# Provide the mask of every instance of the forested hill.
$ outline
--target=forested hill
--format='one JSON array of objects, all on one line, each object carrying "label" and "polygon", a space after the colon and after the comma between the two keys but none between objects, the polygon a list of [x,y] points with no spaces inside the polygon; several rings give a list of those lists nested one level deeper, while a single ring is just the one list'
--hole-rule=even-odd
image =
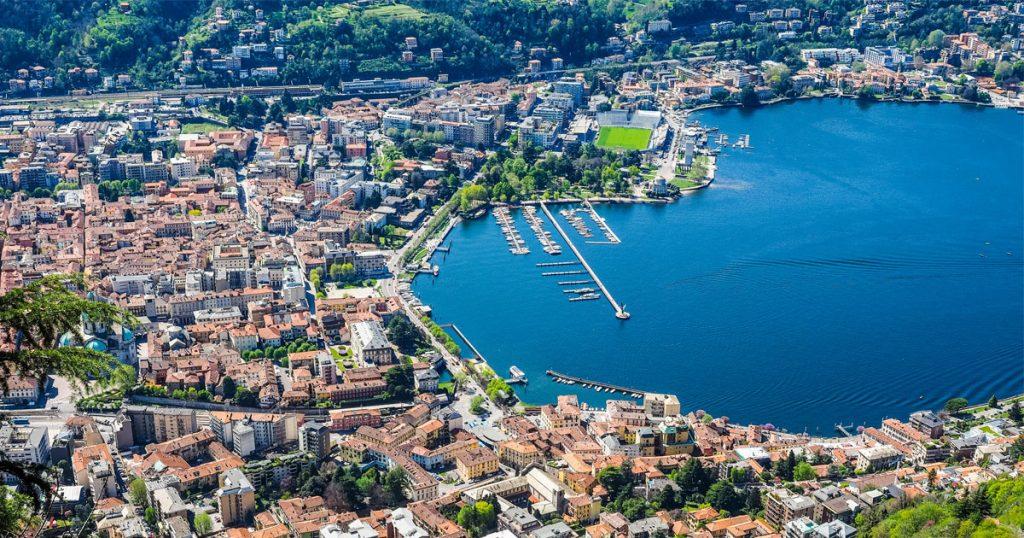
[{"label": "forested hill", "polygon": [[[431,75],[447,72],[452,78],[510,72],[514,61],[534,47],[544,48],[549,57],[563,57],[567,63],[583,62],[600,53],[600,45],[614,34],[617,11],[605,9],[605,2],[568,2],[537,0],[415,0],[399,2],[354,2],[327,0],[6,0],[0,15],[0,74],[6,79],[17,76],[20,69],[45,68],[55,85],[68,89],[96,84],[103,76],[128,74],[136,87],[176,84],[183,75],[192,84],[230,83],[240,70],[264,67],[265,77],[288,83],[328,82],[361,77]],[[253,47],[252,52],[236,51],[242,66],[221,62],[238,45]],[[430,50],[441,49],[444,57],[431,59]],[[416,37],[415,47],[406,45],[406,37]],[[514,49],[516,41],[522,42],[522,53]],[[191,52],[192,65],[183,64]]]},{"label": "forested hill", "polygon": [[[544,70],[557,65],[580,66],[598,58],[615,58],[618,53],[639,59],[677,58],[714,53],[721,59],[799,61],[799,46],[862,46],[895,42],[914,51],[935,30],[951,33],[969,30],[962,14],[965,7],[987,5],[987,0],[923,0],[909,4],[911,11],[904,25],[859,33],[855,40],[846,29],[864,8],[863,0],[492,0],[92,0],[3,0],[0,4],[0,79],[11,84],[11,90],[55,93],[108,86],[140,88],[164,87],[184,83],[209,85],[335,83],[358,78],[448,75],[453,80],[511,74],[535,59]],[[782,42],[770,24],[752,22],[749,13],[778,7],[795,8],[806,23],[800,35]],[[650,40],[636,33],[655,20],[668,20],[672,29]],[[1005,35],[1009,27],[1000,23],[983,29],[983,38]],[[816,29],[833,25],[826,39]]]}]

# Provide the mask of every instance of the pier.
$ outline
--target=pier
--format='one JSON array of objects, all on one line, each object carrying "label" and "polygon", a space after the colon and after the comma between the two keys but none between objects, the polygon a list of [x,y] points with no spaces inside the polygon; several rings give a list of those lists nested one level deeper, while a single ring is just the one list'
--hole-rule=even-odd
[{"label": "pier", "polygon": [[599,391],[606,391],[612,393],[619,392],[637,398],[642,398],[646,392],[640,390],[628,387],[586,379],[568,375],[552,370],[547,370],[546,374],[554,379],[554,381],[570,384],[577,384],[586,388],[593,388]]},{"label": "pier", "polygon": [[844,425],[838,422],[835,426],[836,431],[842,434],[846,437],[853,437],[853,434],[848,430],[854,427],[852,423],[848,425]]},{"label": "pier", "polygon": [[467,347],[471,350],[474,356],[473,358],[486,362],[486,361],[480,352],[455,324],[443,324],[439,327],[446,328],[451,328],[462,341],[466,343]]},{"label": "pier", "polygon": [[543,221],[539,218],[535,207],[531,206],[525,206],[522,210],[525,218],[538,240],[542,245],[543,250],[550,255],[560,255],[562,251],[561,247],[557,242],[553,240],[551,233],[545,230],[543,226]]},{"label": "pier", "polygon": [[589,284],[593,283],[593,280],[573,280],[571,281],[562,281],[556,282],[560,286]]},{"label": "pier", "polygon": [[573,270],[571,271],[559,271],[543,272],[541,276],[558,276],[575,275],[586,274],[586,271],[582,270]]},{"label": "pier", "polygon": [[578,208],[574,208],[572,209],[563,209],[559,212],[582,237],[587,238],[592,237],[592,233],[584,221],[577,213],[585,210]]},{"label": "pier", "polygon": [[518,231],[507,207],[498,207],[494,209],[493,213],[498,223],[509,246],[509,249],[512,254],[519,255],[529,254],[529,250],[526,246],[525,242]]},{"label": "pier", "polygon": [[564,266],[577,265],[580,263],[577,261],[561,261],[559,262],[546,262],[536,263],[536,267],[553,267]]},{"label": "pier", "polygon": [[607,223],[604,218],[599,215],[591,204],[589,200],[584,200],[584,204],[592,219],[605,236],[608,243],[617,244],[622,242]]},{"label": "pier", "polygon": [[604,296],[609,302],[615,311],[615,316],[621,320],[629,319],[630,315],[613,297],[610,292],[599,278],[596,273],[589,265],[574,244],[548,209],[543,201],[539,202],[543,211],[553,224],[556,230],[580,262]]}]

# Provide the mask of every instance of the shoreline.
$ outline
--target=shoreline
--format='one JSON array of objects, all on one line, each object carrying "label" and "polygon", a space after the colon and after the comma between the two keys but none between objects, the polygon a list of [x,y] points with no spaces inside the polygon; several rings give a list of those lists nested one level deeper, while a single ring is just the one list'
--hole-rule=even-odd
[{"label": "shoreline", "polygon": [[[678,200],[680,195],[663,198],[624,196],[562,196],[550,199],[540,199],[534,198],[511,203],[490,203],[480,208],[479,214],[484,215],[492,208],[500,206],[513,207],[538,206],[542,203],[554,205],[569,204],[579,204],[584,202],[616,204],[670,204]],[[965,103],[953,101],[938,101],[889,99],[869,101],[868,105],[877,102],[887,102],[909,104],[925,103],[942,104],[967,104],[982,105],[977,103]],[[763,105],[777,104],[830,97],[848,98],[860,102],[855,98],[837,95],[805,96],[797,98],[787,98],[774,100]],[[742,106],[737,104],[711,104],[698,109],[688,109],[686,113],[714,108],[737,107]],[[698,191],[708,187],[714,181],[714,177],[704,184],[679,190],[681,195],[687,192]],[[751,424],[757,424],[759,420],[772,422],[771,417],[759,417],[747,421]],[[442,243],[455,227],[447,226],[440,239]],[[980,401],[968,408],[983,408],[986,402]],[[691,410],[701,409],[699,402],[691,402]],[[869,425],[870,418],[863,418],[861,424]],[[1000,400],[1018,397],[1014,395],[1000,398]],[[985,108],[1008,108],[989,105]],[[584,392],[577,390],[574,386],[569,392]],[[798,431],[800,427],[793,427],[790,431]],[[844,438],[837,433],[834,438]],[[951,398],[958,394],[947,394]],[[420,295],[413,293],[422,300]],[[616,383],[614,379],[609,383]],[[550,402],[539,402],[542,404]]]},{"label": "shoreline", "polygon": [[808,100],[826,99],[849,100],[866,104],[883,103],[910,104],[933,104],[937,105],[948,104],[986,108],[1020,111],[1024,110],[1024,106],[999,106],[990,102],[986,103],[971,101],[960,98],[946,100],[940,99],[936,100],[926,99],[909,99],[905,97],[885,96],[862,100],[857,95],[831,92],[818,95],[802,95],[794,97],[777,97],[754,106],[748,107],[736,102],[719,103],[715,102],[699,104],[692,108],[682,108],[686,114],[722,108],[747,108],[751,110],[755,110],[762,107]]}]

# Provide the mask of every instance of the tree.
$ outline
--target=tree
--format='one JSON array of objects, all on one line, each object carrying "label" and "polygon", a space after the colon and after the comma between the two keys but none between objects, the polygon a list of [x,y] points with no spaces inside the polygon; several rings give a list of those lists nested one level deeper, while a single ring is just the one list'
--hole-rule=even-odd
[{"label": "tree", "polygon": [[993,394],[989,400],[988,402],[988,406],[993,409],[996,409],[1001,407],[997,398],[995,394]]},{"label": "tree", "polygon": [[796,459],[794,454],[791,450],[787,456],[787,458],[776,462],[773,468],[774,475],[782,480],[789,481],[793,480],[793,476],[796,465]]},{"label": "tree", "polygon": [[480,415],[484,413],[486,409],[484,403],[485,405],[486,400],[483,396],[477,395],[472,398],[469,409],[470,412],[475,415]]},{"label": "tree", "polygon": [[147,524],[154,528],[158,524],[158,517],[156,509],[151,506],[145,509],[144,514],[144,518]]},{"label": "tree", "polygon": [[229,376],[224,376],[222,383],[222,389],[223,395],[225,399],[230,399],[234,398],[238,387],[235,381]]},{"label": "tree", "polygon": [[1014,401],[1011,405],[1008,411],[1008,418],[1012,421],[1019,426],[1024,424],[1024,412],[1022,412],[1020,405],[1018,401]]},{"label": "tree", "polygon": [[473,504],[467,504],[461,508],[456,517],[457,524],[465,530],[469,536],[475,538],[483,535],[495,527],[496,521],[496,514],[494,505],[487,501],[480,500]]},{"label": "tree", "polygon": [[389,504],[393,506],[401,504],[406,501],[405,490],[409,485],[410,481],[406,471],[401,467],[397,466],[388,471],[383,480],[383,486],[389,497]]},{"label": "tree", "polygon": [[485,392],[492,401],[499,402],[509,398],[514,393],[509,384],[503,379],[496,377],[492,377],[488,382],[485,388]]},{"label": "tree", "polygon": [[139,507],[148,507],[148,493],[145,482],[142,478],[134,478],[129,484],[129,493],[132,504]]},{"label": "tree", "polygon": [[[49,275],[27,285],[10,291],[0,297],[0,331],[5,345],[0,352],[0,388],[6,390],[8,380],[15,376],[35,378],[43,385],[48,375],[59,375],[83,385],[87,380],[109,378],[118,363],[111,355],[78,345],[60,346],[60,341],[64,335],[70,335],[72,342],[81,342],[80,327],[81,320],[84,316],[97,325],[131,327],[136,323],[134,317],[112,304],[95,300],[89,295],[74,290],[86,290],[86,279],[81,275]],[[37,509],[41,500],[51,498],[51,488],[45,476],[45,466],[10,461],[5,454],[0,454],[0,471],[10,474],[34,494],[27,496]],[[7,497],[6,502],[18,503],[17,497]]]},{"label": "tree", "polygon": [[259,403],[258,395],[254,393],[246,387],[238,387],[236,391],[234,401],[236,405],[243,407],[257,407]]},{"label": "tree", "polygon": [[212,530],[212,519],[206,512],[200,512],[193,518],[193,527],[196,533],[200,536],[202,536],[208,533]]},{"label": "tree", "polygon": [[597,477],[598,482],[609,492],[611,498],[617,497],[621,491],[629,486],[629,480],[621,468],[617,466],[610,466],[601,470]]},{"label": "tree", "polygon": [[747,84],[741,89],[739,97],[740,104],[745,107],[754,107],[760,105],[760,100],[754,86]]},{"label": "tree", "polygon": [[414,394],[415,384],[412,365],[402,364],[397,366],[393,366],[384,373],[384,379],[387,385],[388,394],[390,398],[406,400],[412,398]]},{"label": "tree", "polygon": [[318,268],[314,268],[314,269],[310,271],[309,280],[311,284],[315,291],[322,291],[323,288],[322,283],[322,269]]},{"label": "tree", "polygon": [[648,505],[642,498],[636,497],[631,497],[622,501],[621,506],[621,513],[630,521],[635,521],[643,518],[648,515]]},{"label": "tree", "polygon": [[108,381],[113,386],[121,390],[126,393],[130,391],[135,385],[137,381],[137,375],[135,369],[130,365],[120,365],[112,373]]},{"label": "tree", "polygon": [[28,496],[17,492],[11,488],[3,487],[0,491],[0,529],[4,536],[21,536],[24,529],[39,523],[38,518],[33,516],[32,506],[33,502]]},{"label": "tree", "polygon": [[422,335],[413,323],[402,313],[395,314],[387,325],[387,330],[389,338],[403,353],[408,354],[413,353],[420,343]]},{"label": "tree", "polygon": [[959,397],[953,398],[946,402],[944,409],[947,412],[954,415],[960,412],[967,407],[968,403],[966,399]]},{"label": "tree", "polygon": [[344,282],[350,282],[354,280],[357,274],[353,264],[351,263],[333,263],[329,269],[329,276],[333,281]]},{"label": "tree", "polygon": [[757,488],[750,488],[747,492],[746,498],[744,502],[744,511],[749,515],[756,515],[763,507],[761,496]]},{"label": "tree", "polygon": [[691,497],[705,494],[712,483],[712,479],[698,460],[691,458],[683,467],[676,472],[675,479],[676,483],[680,486],[681,497],[684,502],[689,501]]},{"label": "tree", "polygon": [[724,510],[733,513],[738,512],[742,506],[745,499],[739,495],[734,486],[727,481],[722,480],[714,483],[708,491],[705,500],[718,510]]},{"label": "tree", "polygon": [[805,461],[802,461],[797,464],[793,470],[793,480],[798,481],[803,481],[816,479],[817,475],[811,464]]}]

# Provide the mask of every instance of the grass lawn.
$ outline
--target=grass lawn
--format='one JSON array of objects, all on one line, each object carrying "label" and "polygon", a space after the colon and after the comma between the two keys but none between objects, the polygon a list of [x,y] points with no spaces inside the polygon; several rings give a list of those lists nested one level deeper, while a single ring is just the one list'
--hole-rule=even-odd
[{"label": "grass lawn", "polygon": [[182,134],[207,134],[211,132],[226,129],[225,127],[214,123],[202,121],[203,122],[198,122],[186,123],[182,125],[181,130]]},{"label": "grass lawn", "polygon": [[605,147],[641,150],[647,149],[652,135],[652,131],[648,129],[624,127],[613,127],[609,126],[600,129],[596,146]]},{"label": "grass lawn", "polygon": [[336,19],[341,19],[347,17],[351,13],[352,9],[350,6],[343,4],[339,4],[329,8],[329,12],[330,16]]},{"label": "grass lawn", "polygon": [[678,188],[682,189],[693,188],[701,184],[689,179],[676,178],[671,180],[670,179],[670,183]]},{"label": "grass lawn", "polygon": [[419,20],[427,17],[427,14],[414,7],[403,4],[393,4],[391,5],[382,5],[366,8],[363,12],[364,15],[387,20],[393,19],[406,20]]}]

